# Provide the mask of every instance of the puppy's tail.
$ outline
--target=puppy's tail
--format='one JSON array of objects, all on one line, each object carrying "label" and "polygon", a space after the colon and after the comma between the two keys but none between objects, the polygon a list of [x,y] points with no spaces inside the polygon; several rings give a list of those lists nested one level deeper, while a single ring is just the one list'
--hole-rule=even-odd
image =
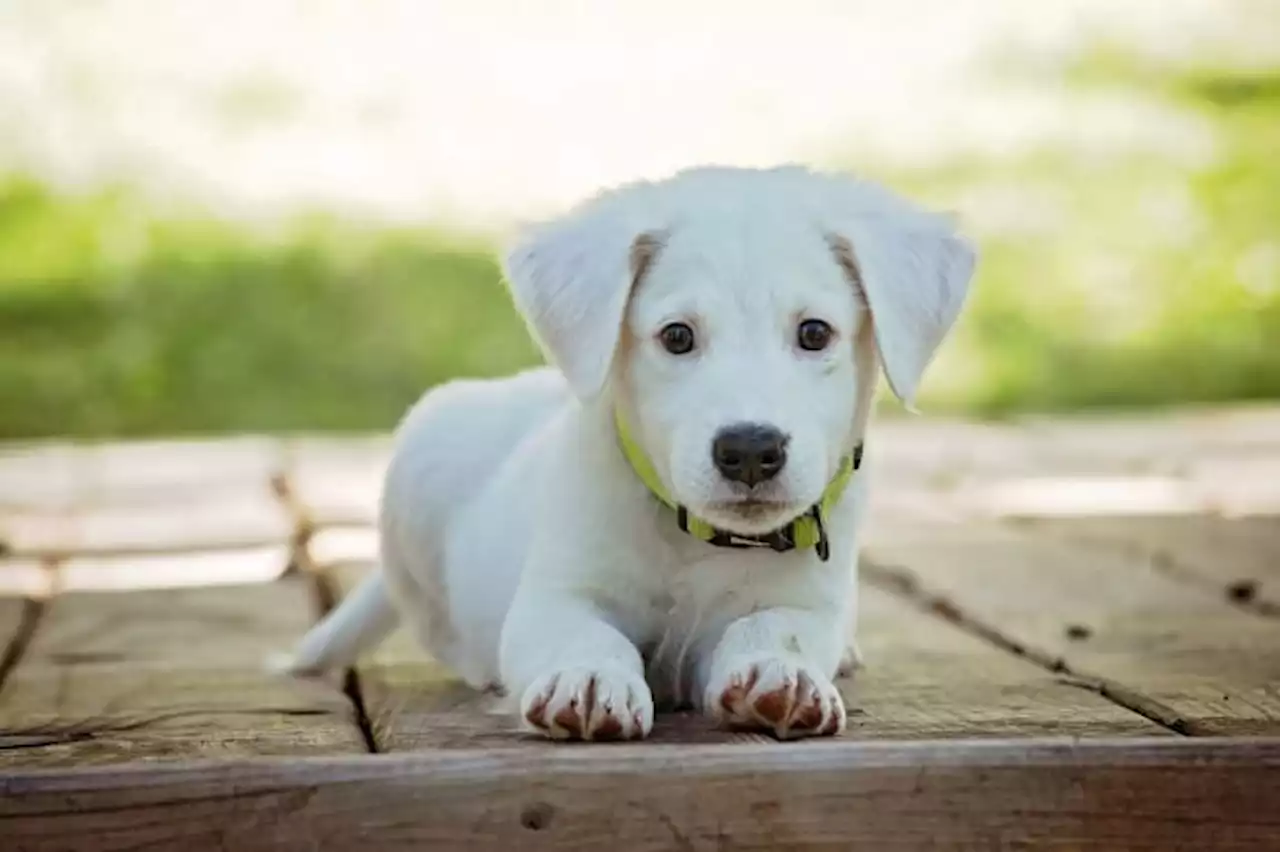
[{"label": "puppy's tail", "polygon": [[374,647],[386,638],[398,624],[398,616],[390,601],[382,570],[377,570],[369,575],[328,614],[304,636],[292,655],[283,655],[269,660],[269,668],[279,673],[297,676],[312,676],[353,665],[363,652]]}]

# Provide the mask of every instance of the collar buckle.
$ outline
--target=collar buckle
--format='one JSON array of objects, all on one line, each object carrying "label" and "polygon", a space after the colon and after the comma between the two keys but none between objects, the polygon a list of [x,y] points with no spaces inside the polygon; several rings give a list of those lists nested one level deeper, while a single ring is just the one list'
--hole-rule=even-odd
[{"label": "collar buckle", "polygon": [[718,546],[745,549],[752,549],[769,548],[778,553],[787,552],[796,548],[791,532],[791,526],[783,528],[761,536],[745,536],[719,530],[708,543]]},{"label": "collar buckle", "polygon": [[824,562],[830,561],[830,544],[825,525],[821,504],[815,504],[809,512],[817,529],[817,541],[815,545],[815,550],[820,560]]}]

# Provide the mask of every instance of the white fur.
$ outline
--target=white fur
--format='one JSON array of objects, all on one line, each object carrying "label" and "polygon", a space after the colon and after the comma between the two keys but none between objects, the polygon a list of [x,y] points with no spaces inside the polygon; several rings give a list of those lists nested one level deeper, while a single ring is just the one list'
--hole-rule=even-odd
[{"label": "white fur", "polygon": [[[554,365],[502,380],[455,382],[427,393],[401,424],[382,499],[382,581],[372,580],[302,641],[293,670],[313,671],[348,662],[382,635],[392,605],[429,651],[477,687],[504,687],[531,724],[551,737],[642,736],[650,730],[657,704],[693,704],[721,722],[765,728],[780,736],[839,731],[845,711],[831,680],[855,663],[856,529],[866,498],[865,465],[827,521],[832,555],[715,548],[678,531],[673,515],[638,480],[617,446],[614,407],[627,418],[668,491],[697,515],[739,534],[760,534],[781,525],[817,502],[843,454],[864,436],[881,362],[895,392],[909,402],[930,359],[961,309],[974,255],[946,221],[862,181],[795,168],[764,170],[706,168],[613,191],[530,233],[507,257],[506,272],[517,305]],[[771,424],[790,435],[786,467],[750,494],[770,505],[750,512],[735,507],[746,487],[720,477],[708,451],[716,430],[743,420]],[[675,357],[660,347],[655,333],[672,320],[693,325],[700,345],[696,353]],[[795,326],[808,317],[823,319],[837,330],[837,340],[821,353],[795,346]],[[642,235],[660,246],[636,282],[631,249]],[[833,239],[847,241],[858,263],[853,281],[832,253]],[[787,696],[784,711],[760,698]]]}]

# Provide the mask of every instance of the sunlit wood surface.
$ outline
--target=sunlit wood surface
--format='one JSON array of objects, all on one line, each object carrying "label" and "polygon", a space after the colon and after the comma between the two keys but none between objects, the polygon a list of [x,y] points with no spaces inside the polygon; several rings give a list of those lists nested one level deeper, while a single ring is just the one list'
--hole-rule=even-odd
[{"label": "sunlit wood surface", "polygon": [[398,634],[352,672],[307,685],[264,675],[263,660],[287,648],[374,563],[376,494],[389,449],[387,438],[252,438],[79,446],[60,444],[0,447],[0,849],[234,849],[453,848],[470,842],[495,848],[1019,848],[1280,849],[1280,408],[1189,411],[1120,419],[1040,419],[987,425],[927,418],[882,421],[868,447],[869,474],[876,482],[862,565],[860,640],[868,665],[844,686],[851,718],[842,740],[793,744],[716,731],[696,715],[660,716],[651,743],[565,747],[527,738],[489,698],[475,695]]}]

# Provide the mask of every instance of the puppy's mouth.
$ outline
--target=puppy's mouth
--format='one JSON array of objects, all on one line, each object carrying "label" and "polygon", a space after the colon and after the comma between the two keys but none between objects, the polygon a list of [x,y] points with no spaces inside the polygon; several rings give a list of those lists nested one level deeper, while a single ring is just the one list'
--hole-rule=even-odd
[{"label": "puppy's mouth", "polygon": [[711,502],[707,507],[708,520],[732,532],[751,535],[765,534],[784,526],[803,511],[790,502],[749,497]]}]

